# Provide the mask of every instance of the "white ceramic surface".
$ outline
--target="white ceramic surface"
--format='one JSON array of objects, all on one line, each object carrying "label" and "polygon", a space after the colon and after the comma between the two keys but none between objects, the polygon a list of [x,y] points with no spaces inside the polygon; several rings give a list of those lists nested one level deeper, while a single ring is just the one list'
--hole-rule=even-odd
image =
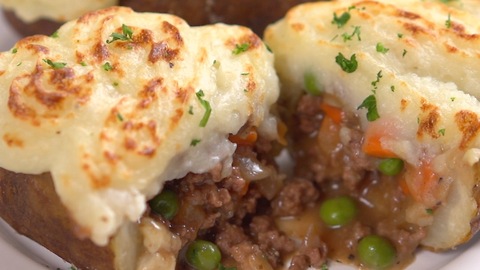
[{"label": "white ceramic surface", "polygon": [[[0,220],[0,270],[28,270],[63,269],[68,270],[71,266],[62,260],[34,242],[22,236],[17,235],[10,227]],[[419,252],[414,263],[407,268],[407,270],[476,270],[480,269],[480,237],[478,236],[470,242],[470,243],[455,250],[439,254],[423,251]],[[0,51],[6,51],[11,49],[19,36],[14,30],[9,27],[0,11]],[[328,269],[333,270],[350,270],[353,268],[342,265],[334,264]]]}]

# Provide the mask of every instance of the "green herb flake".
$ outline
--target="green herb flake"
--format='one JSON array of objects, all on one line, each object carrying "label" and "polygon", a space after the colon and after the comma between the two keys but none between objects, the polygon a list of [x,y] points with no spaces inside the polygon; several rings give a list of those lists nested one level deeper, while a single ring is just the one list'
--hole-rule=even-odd
[{"label": "green herb flake", "polygon": [[359,26],[354,26],[354,29],[352,33],[351,34],[345,33],[342,34],[342,37],[344,42],[351,41],[354,36],[357,36],[357,40],[360,41],[361,41],[361,35],[360,37],[361,31],[361,27]]},{"label": "green herb flake", "polygon": [[379,43],[376,44],[376,51],[384,54],[388,52],[389,50],[389,48],[386,48],[383,44],[379,42]]},{"label": "green herb flake", "polygon": [[371,84],[374,88],[375,91],[378,87],[379,86],[377,86],[380,81],[380,80],[383,76],[382,74],[382,70],[381,70],[377,73],[376,78],[376,80],[371,82]]},{"label": "green herb flake", "polygon": [[455,101],[456,97],[451,97],[450,99],[452,102]]},{"label": "green herb flake", "polygon": [[266,48],[268,52],[273,53],[272,49],[270,48],[268,44],[265,43]]},{"label": "green herb flake", "polygon": [[367,120],[371,122],[376,120],[381,117],[380,116],[378,113],[377,108],[377,104],[375,95],[372,94],[366,98],[365,99],[360,106],[358,106],[357,110],[362,108],[366,108],[367,110],[367,115],[366,113]]},{"label": "green herb flake", "polygon": [[424,210],[426,211],[426,213],[430,215],[433,215],[433,209],[429,208],[428,208]]},{"label": "green herb flake", "polygon": [[198,90],[200,91],[196,92],[196,95],[201,105],[204,107],[205,111],[205,112],[199,124],[200,127],[205,127],[207,124],[210,117],[211,113],[212,110],[209,102],[204,99],[205,94],[204,94],[203,90]]},{"label": "green herb flake", "polygon": [[19,51],[18,50],[17,48],[13,48],[11,52],[13,53],[11,54],[15,54]]},{"label": "green herb flake", "polygon": [[200,139],[192,139],[191,144],[190,142],[190,146],[194,146],[198,145],[201,141]]},{"label": "green herb flake", "polygon": [[451,18],[451,14],[449,13],[446,22],[445,20],[445,24],[446,28],[451,28],[452,24]]},{"label": "green herb flake", "polygon": [[438,132],[441,136],[445,136],[445,130],[446,132],[445,128],[443,128],[438,131]]},{"label": "green herb flake", "polygon": [[242,43],[241,45],[237,44],[236,43],[235,48],[232,52],[234,55],[238,55],[242,53],[247,51],[249,49],[250,45],[249,43]]},{"label": "green herb flake", "polygon": [[219,69],[220,67],[220,61],[214,60],[212,64],[212,65],[215,69]]},{"label": "green herb flake", "polygon": [[304,87],[307,93],[308,93],[314,96],[318,96],[322,94],[322,91],[318,84],[316,76],[312,73],[310,72],[306,72],[304,75]]},{"label": "green herb flake", "polygon": [[83,61],[79,63],[81,64],[79,65],[83,66],[87,66],[87,63]]},{"label": "green herb flake", "polygon": [[124,121],[124,118],[122,114],[121,113],[117,113],[116,116],[119,121],[122,122]]},{"label": "green herb flake", "polygon": [[395,92],[395,87],[396,86],[392,85],[391,84],[390,89],[392,92]]},{"label": "green herb flake", "polygon": [[405,49],[404,48],[402,55],[403,58],[407,53],[407,50]]},{"label": "green herb flake", "polygon": [[399,38],[403,38],[403,33],[397,33],[397,37]]},{"label": "green herb flake", "polygon": [[102,66],[102,67],[105,71],[109,71],[113,70],[113,66],[108,62],[105,62]]},{"label": "green herb flake", "polygon": [[322,263],[321,270],[328,270],[329,269],[327,264],[325,262],[323,265]]},{"label": "green herb flake", "polygon": [[336,57],[335,59],[337,64],[341,67],[342,70],[348,73],[352,73],[355,72],[358,66],[358,63],[356,59],[356,55],[354,54],[351,55],[350,60],[346,58],[345,57],[342,53],[339,53]]},{"label": "green herb flake", "polygon": [[243,76],[246,76],[250,74],[251,73],[245,72],[240,74]]},{"label": "green herb flake", "polygon": [[53,62],[52,60],[48,59],[43,59],[44,62],[48,64],[48,65],[54,69],[59,69],[64,68],[67,64],[63,62]]},{"label": "green herb flake", "polygon": [[188,112],[190,115],[194,115],[193,108],[193,106],[189,106],[189,108]]},{"label": "green herb flake", "polygon": [[22,62],[20,62],[15,66],[19,66],[22,65]]},{"label": "green herb flake", "polygon": [[133,39],[133,32],[131,28],[124,24],[122,24],[122,33],[117,33],[115,32],[110,35],[110,38],[112,39],[107,40],[106,43],[109,44],[116,41],[132,41]]},{"label": "green herb flake", "polygon": [[344,12],[339,18],[336,13],[333,13],[333,19],[331,23],[334,24],[336,24],[338,28],[340,28],[342,27],[350,20],[351,16],[349,12]]},{"label": "green herb flake", "polygon": [[59,36],[58,31],[56,31],[52,33],[50,37],[54,38],[58,38]]}]

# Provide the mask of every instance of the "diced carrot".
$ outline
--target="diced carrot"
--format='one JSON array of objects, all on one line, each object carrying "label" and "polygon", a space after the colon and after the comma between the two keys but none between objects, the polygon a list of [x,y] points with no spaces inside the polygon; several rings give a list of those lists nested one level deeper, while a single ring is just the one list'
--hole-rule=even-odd
[{"label": "diced carrot", "polygon": [[255,129],[251,128],[252,129],[249,129],[245,132],[241,134],[234,134],[236,135],[231,134],[229,137],[229,139],[230,141],[239,145],[250,146],[255,144],[257,140],[258,136],[258,135]]},{"label": "diced carrot", "polygon": [[399,185],[404,195],[410,195],[410,191],[407,183],[405,178],[403,176],[399,181]]},{"label": "diced carrot", "polygon": [[245,183],[241,190],[239,192],[240,195],[243,196],[247,194],[249,187],[251,181],[247,180],[245,180]]},{"label": "diced carrot", "polygon": [[342,120],[343,116],[343,111],[339,108],[331,105],[324,102],[323,101],[320,105],[320,107],[324,112],[326,116],[331,118],[336,124],[340,124]]},{"label": "diced carrot", "polygon": [[390,150],[383,147],[381,141],[382,138],[388,137],[388,134],[380,132],[370,132],[367,130],[362,148],[363,152],[367,154],[375,157],[386,158],[393,158],[398,157],[395,153]]},{"label": "diced carrot", "polygon": [[439,176],[433,171],[431,163],[426,160],[421,161],[419,166],[410,168],[411,172],[407,176],[406,181],[410,194],[416,201],[421,202],[427,205],[433,205],[436,201],[435,195],[438,185],[439,181]]},{"label": "diced carrot", "polygon": [[284,121],[278,120],[277,125],[278,138],[277,140],[281,145],[286,146],[288,143],[286,137],[286,135],[288,130],[287,125],[283,122]]}]

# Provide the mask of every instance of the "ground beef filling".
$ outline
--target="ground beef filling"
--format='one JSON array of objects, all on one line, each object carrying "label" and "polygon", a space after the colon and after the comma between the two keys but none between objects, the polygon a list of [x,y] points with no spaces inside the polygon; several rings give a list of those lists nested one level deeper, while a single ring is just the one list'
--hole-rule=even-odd
[{"label": "ground beef filling", "polygon": [[[376,170],[377,160],[364,154],[361,150],[363,137],[356,116],[343,114],[341,122],[332,122],[322,109],[323,98],[306,95],[300,99],[291,124],[297,127],[289,129],[295,144],[290,148],[295,164],[294,172],[287,176],[280,174],[277,165],[267,153],[272,153],[272,144],[260,139],[253,145],[239,145],[234,155],[231,175],[225,178],[221,176],[222,166],[217,167],[205,174],[190,174],[183,178],[168,182],[165,187],[175,192],[180,197],[180,209],[176,216],[169,221],[151,212],[152,217],[166,223],[173,232],[181,237],[184,248],[195,239],[208,240],[215,243],[222,252],[222,266],[239,269],[306,269],[310,267],[320,268],[328,263],[327,259],[359,265],[356,249],[360,240],[367,235],[374,234],[387,238],[396,248],[395,268],[403,268],[411,261],[420,242],[425,236],[425,229],[405,222],[404,210],[408,202],[400,187],[398,177],[384,176]],[[354,220],[343,226],[334,228],[324,225],[319,214],[320,205],[326,200],[341,195],[348,195],[356,201],[358,212]],[[178,260],[177,269],[190,269],[181,250]],[[248,171],[256,167],[260,175]]]},{"label": "ground beef filling", "polygon": [[[277,217],[294,212],[300,214],[309,204],[313,205],[318,198],[318,193],[310,181],[302,180],[288,181],[284,186],[285,176],[279,173],[273,161],[266,153],[271,151],[271,144],[260,138],[255,145],[239,145],[234,155],[231,175],[225,178],[221,177],[222,166],[218,166],[208,173],[202,174],[188,174],[185,178],[169,181],[164,188],[174,191],[180,199],[180,208],[176,216],[169,221],[150,211],[151,216],[167,224],[172,231],[180,236],[184,248],[192,241],[196,239],[208,240],[215,243],[221,250],[223,260],[221,265],[245,269],[278,269],[283,267],[293,269],[305,269],[310,266],[321,266],[326,260],[326,251],[325,244],[318,239],[317,243],[313,246],[306,246],[280,230],[276,223]],[[180,251],[177,269],[191,269]],[[245,172],[255,166],[255,174]],[[293,257],[292,264],[287,262]],[[306,191],[308,195],[302,195]]]},{"label": "ground beef filling", "polygon": [[[340,228],[328,228],[320,223],[319,227],[321,238],[326,244],[328,248],[328,258],[347,263],[360,264],[356,255],[356,248],[359,240],[366,235],[373,234],[382,236],[390,240],[395,247],[397,253],[394,268],[402,268],[413,260],[414,253],[425,235],[425,229],[405,222],[405,209],[410,199],[403,192],[400,183],[402,175],[396,176],[387,176],[380,173],[377,169],[379,159],[367,155],[362,151],[363,135],[356,115],[341,112],[341,121],[336,122],[323,110],[325,101],[333,97],[305,95],[300,99],[291,124],[297,128],[292,130],[295,142],[292,152],[296,161],[295,176],[309,181],[315,186],[320,198],[314,208],[318,210],[318,205],[329,198],[342,195],[347,195],[355,199],[359,209],[359,213],[353,221]],[[314,211],[317,216],[319,211]]]}]

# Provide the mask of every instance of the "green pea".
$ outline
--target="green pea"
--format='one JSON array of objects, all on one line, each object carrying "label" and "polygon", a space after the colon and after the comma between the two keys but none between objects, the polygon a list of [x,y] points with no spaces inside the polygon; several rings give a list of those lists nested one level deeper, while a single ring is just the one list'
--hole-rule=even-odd
[{"label": "green pea", "polygon": [[197,270],[212,270],[217,269],[220,263],[222,258],[221,253],[218,247],[213,243],[208,241],[202,240],[194,240],[188,247],[186,253],[186,257],[188,264],[195,268]]},{"label": "green pea", "polygon": [[386,158],[388,159],[384,159],[379,163],[378,168],[378,170],[384,174],[390,176],[394,176],[398,174],[403,170],[404,164],[403,160],[396,158]]},{"label": "green pea", "polygon": [[359,259],[361,263],[370,268],[375,269],[382,269],[386,268],[390,266],[395,262],[396,254],[396,249],[389,240],[383,237],[376,235],[370,235],[361,239],[358,244],[357,249],[357,254]]},{"label": "green pea", "polygon": [[357,214],[357,206],[353,198],[346,196],[340,196],[333,198],[329,199],[323,202],[320,207],[320,216],[323,222],[329,226],[334,227],[342,226],[348,223],[354,219]]},{"label": "green pea", "polygon": [[307,92],[308,93],[315,96],[319,96],[322,92],[321,88],[318,85],[317,79],[313,73],[308,72],[304,74],[304,85],[305,89]]},{"label": "green pea", "polygon": [[162,215],[165,219],[170,220],[177,214],[179,207],[179,201],[178,197],[176,193],[170,190],[163,190],[163,191],[150,200],[149,204],[152,210],[156,213]]}]

